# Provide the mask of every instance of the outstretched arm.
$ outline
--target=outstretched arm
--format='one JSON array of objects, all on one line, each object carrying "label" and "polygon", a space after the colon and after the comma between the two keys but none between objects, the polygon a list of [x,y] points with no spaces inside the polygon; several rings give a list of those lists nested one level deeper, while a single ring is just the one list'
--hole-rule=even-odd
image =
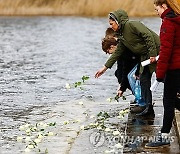
[{"label": "outstretched arm", "polygon": [[104,67],[97,71],[95,75],[95,78],[97,78],[101,76],[108,68],[105,66]]}]

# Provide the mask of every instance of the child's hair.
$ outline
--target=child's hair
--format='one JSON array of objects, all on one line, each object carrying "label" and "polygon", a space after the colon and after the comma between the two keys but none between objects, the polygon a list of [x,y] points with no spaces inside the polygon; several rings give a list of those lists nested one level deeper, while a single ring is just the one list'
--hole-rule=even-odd
[{"label": "child's hair", "polygon": [[172,8],[173,11],[178,15],[180,15],[180,0],[154,0],[154,4],[157,6],[162,6],[160,5],[165,4],[169,7]]},{"label": "child's hair", "polygon": [[106,32],[105,33],[105,37],[108,36],[116,37],[114,36],[116,36],[116,32],[111,28],[107,28]]},{"label": "child's hair", "polygon": [[169,6],[167,2],[167,0],[154,0],[154,4],[157,6],[161,6],[163,4],[167,4],[165,5]]},{"label": "child's hair", "polygon": [[116,46],[118,43],[118,42],[114,37],[110,36],[106,36],[106,37],[102,39],[102,50],[107,53],[109,52],[106,50],[110,49],[111,45],[112,45]]}]

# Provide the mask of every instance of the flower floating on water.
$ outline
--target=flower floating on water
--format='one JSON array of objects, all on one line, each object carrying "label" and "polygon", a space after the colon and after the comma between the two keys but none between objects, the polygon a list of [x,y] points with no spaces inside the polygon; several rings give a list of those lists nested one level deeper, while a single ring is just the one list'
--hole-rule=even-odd
[{"label": "flower floating on water", "polygon": [[129,109],[124,109],[126,110],[121,110],[119,113],[119,117],[124,117],[125,114],[129,113]]},{"label": "flower floating on water", "polygon": [[64,121],[64,125],[70,124],[69,123],[69,121]]},{"label": "flower floating on water", "polygon": [[27,147],[25,150],[26,153],[29,153],[31,150]]},{"label": "flower floating on water", "polygon": [[49,136],[53,136],[55,134],[53,132],[49,132],[48,135]]},{"label": "flower floating on water", "polygon": [[79,128],[82,130],[84,130],[85,126],[83,125]]},{"label": "flower floating on water", "polygon": [[113,99],[114,98],[111,97],[107,98],[108,103],[109,102],[112,102]]},{"label": "flower floating on water", "polygon": [[83,76],[82,79],[83,83],[84,82],[90,78],[89,76]]},{"label": "flower floating on water", "polygon": [[111,150],[107,150],[103,152],[106,154],[110,154],[111,152],[111,154],[115,152],[115,150],[113,149]]},{"label": "flower floating on water", "polygon": [[91,115],[90,118],[91,119],[95,118],[95,116],[93,115]]},{"label": "flower floating on water", "polygon": [[42,139],[43,137],[43,135],[42,134],[38,134],[38,139]]},{"label": "flower floating on water", "polygon": [[119,143],[114,146],[115,147],[119,149],[122,149],[123,148],[122,144]]},{"label": "flower floating on water", "polygon": [[120,132],[118,131],[113,131],[113,135],[116,136],[120,134]]},{"label": "flower floating on water", "polygon": [[[119,98],[121,98],[117,95],[113,98],[111,97],[106,99],[108,100],[106,101],[110,102],[115,101],[119,102]],[[121,96],[123,100],[126,100],[126,97],[125,96]]]},{"label": "flower floating on water", "polygon": [[25,139],[26,142],[29,142],[31,139],[31,137],[27,136]]},{"label": "flower floating on water", "polygon": [[30,133],[31,131],[32,130],[28,129],[27,128],[26,133]]},{"label": "flower floating on water", "polygon": [[76,122],[81,122],[81,120],[79,119],[77,119]]},{"label": "flower floating on water", "polygon": [[41,139],[38,138],[33,141],[37,144],[41,142]]},{"label": "flower floating on water", "polygon": [[82,90],[83,90],[82,86],[85,82],[85,81],[89,79],[89,76],[82,76],[81,81],[78,81],[76,82],[72,85],[71,85],[68,83],[66,83],[65,88],[67,89],[71,89],[71,87],[77,88],[78,87]]},{"label": "flower floating on water", "polygon": [[29,149],[33,149],[34,147],[34,145],[30,144],[28,146]]},{"label": "flower floating on water", "polygon": [[66,83],[66,87],[65,85],[66,89],[70,89],[71,87],[69,83]]},{"label": "flower floating on water", "polygon": [[80,100],[79,105],[83,105],[85,104],[81,101]]},{"label": "flower floating on water", "polygon": [[110,128],[106,128],[105,131],[106,132],[111,132],[111,129]]},{"label": "flower floating on water", "polygon": [[23,138],[20,136],[17,137],[17,142],[22,142]]},{"label": "flower floating on water", "polygon": [[22,126],[21,127],[20,125],[19,130],[24,131],[25,129],[24,125]]}]

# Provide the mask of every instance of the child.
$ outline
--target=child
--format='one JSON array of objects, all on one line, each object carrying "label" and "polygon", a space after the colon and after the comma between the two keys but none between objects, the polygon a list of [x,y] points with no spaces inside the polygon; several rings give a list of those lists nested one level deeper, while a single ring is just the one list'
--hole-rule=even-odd
[{"label": "child", "polygon": [[[108,60],[103,68],[96,72],[95,77],[97,78],[101,76],[107,69],[112,67],[113,65],[121,55],[125,52],[127,48],[131,50],[134,54],[140,56],[141,61],[151,58],[156,59],[154,58],[158,55],[159,49],[159,38],[157,34],[149,29],[144,25],[141,23],[137,21],[129,21],[129,19],[127,13],[123,10],[118,10],[109,14],[109,23],[111,28],[118,34],[118,39],[121,41],[118,43],[118,47],[116,51],[117,52],[114,52]],[[142,97],[146,103],[146,110],[145,108],[143,112],[136,112],[140,115],[146,115],[150,114],[154,112],[152,104],[152,94],[150,90],[151,82],[151,78],[152,74],[155,70],[156,66],[156,64],[150,64],[149,66],[141,67],[139,73],[140,71],[140,77],[141,89],[142,87],[141,93]]]},{"label": "child", "polygon": [[[156,73],[157,81],[162,82],[164,79],[164,91],[163,102],[164,110],[163,125],[161,129],[161,133],[159,133],[159,140],[146,144],[145,148],[157,148],[165,146],[170,145],[170,141],[169,134],[172,126],[172,122],[174,117],[175,112],[174,111],[176,107],[179,111],[180,109],[180,99],[177,98],[177,93],[180,88],[180,16],[178,15],[178,11],[174,12],[171,8],[170,5],[173,3],[173,8],[176,3],[171,2],[173,1],[171,0],[155,0],[154,3],[155,10],[156,10],[158,15],[162,18],[162,23],[160,31],[160,40],[161,44],[160,49],[160,54],[157,66]],[[176,8],[180,7],[179,4]],[[170,2],[172,3],[167,3]]]},{"label": "child", "polygon": [[[127,77],[129,72],[133,69],[133,76],[135,73],[137,77],[138,75],[139,69],[138,71],[137,69],[137,62],[138,64],[140,60],[139,57],[135,56],[132,52],[127,49],[125,53],[123,54],[121,59],[120,60],[120,67],[119,65],[119,59],[117,62],[118,69],[116,70],[117,72],[119,68],[121,68],[121,74],[117,74],[119,75],[115,77],[119,78],[118,79],[119,85],[120,83],[120,87],[118,91],[118,95],[121,96],[125,92],[127,88],[131,90],[133,93],[134,95],[134,89],[135,89],[133,84],[129,85],[128,79]],[[118,42],[115,37],[114,37],[111,35],[107,36],[102,40],[102,48],[105,53],[112,54],[116,50]],[[140,107],[137,109],[142,110],[143,106],[145,109],[145,104],[143,100],[138,98],[135,98],[136,102],[137,100],[137,105]],[[133,108],[131,108],[131,112],[133,112]],[[135,72],[134,73],[135,68],[137,71]],[[135,80],[132,81],[135,82]],[[120,81],[121,79],[121,82],[119,82]]]}]

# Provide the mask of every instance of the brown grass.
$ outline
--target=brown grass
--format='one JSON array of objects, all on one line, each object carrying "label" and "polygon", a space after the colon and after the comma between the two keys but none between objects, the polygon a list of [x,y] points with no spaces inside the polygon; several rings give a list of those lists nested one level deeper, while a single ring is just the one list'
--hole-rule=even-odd
[{"label": "brown grass", "polygon": [[0,0],[0,15],[68,15],[89,16],[106,16],[109,12],[120,8],[126,10],[130,16],[150,16],[155,15],[154,9],[153,6],[153,0]]}]

